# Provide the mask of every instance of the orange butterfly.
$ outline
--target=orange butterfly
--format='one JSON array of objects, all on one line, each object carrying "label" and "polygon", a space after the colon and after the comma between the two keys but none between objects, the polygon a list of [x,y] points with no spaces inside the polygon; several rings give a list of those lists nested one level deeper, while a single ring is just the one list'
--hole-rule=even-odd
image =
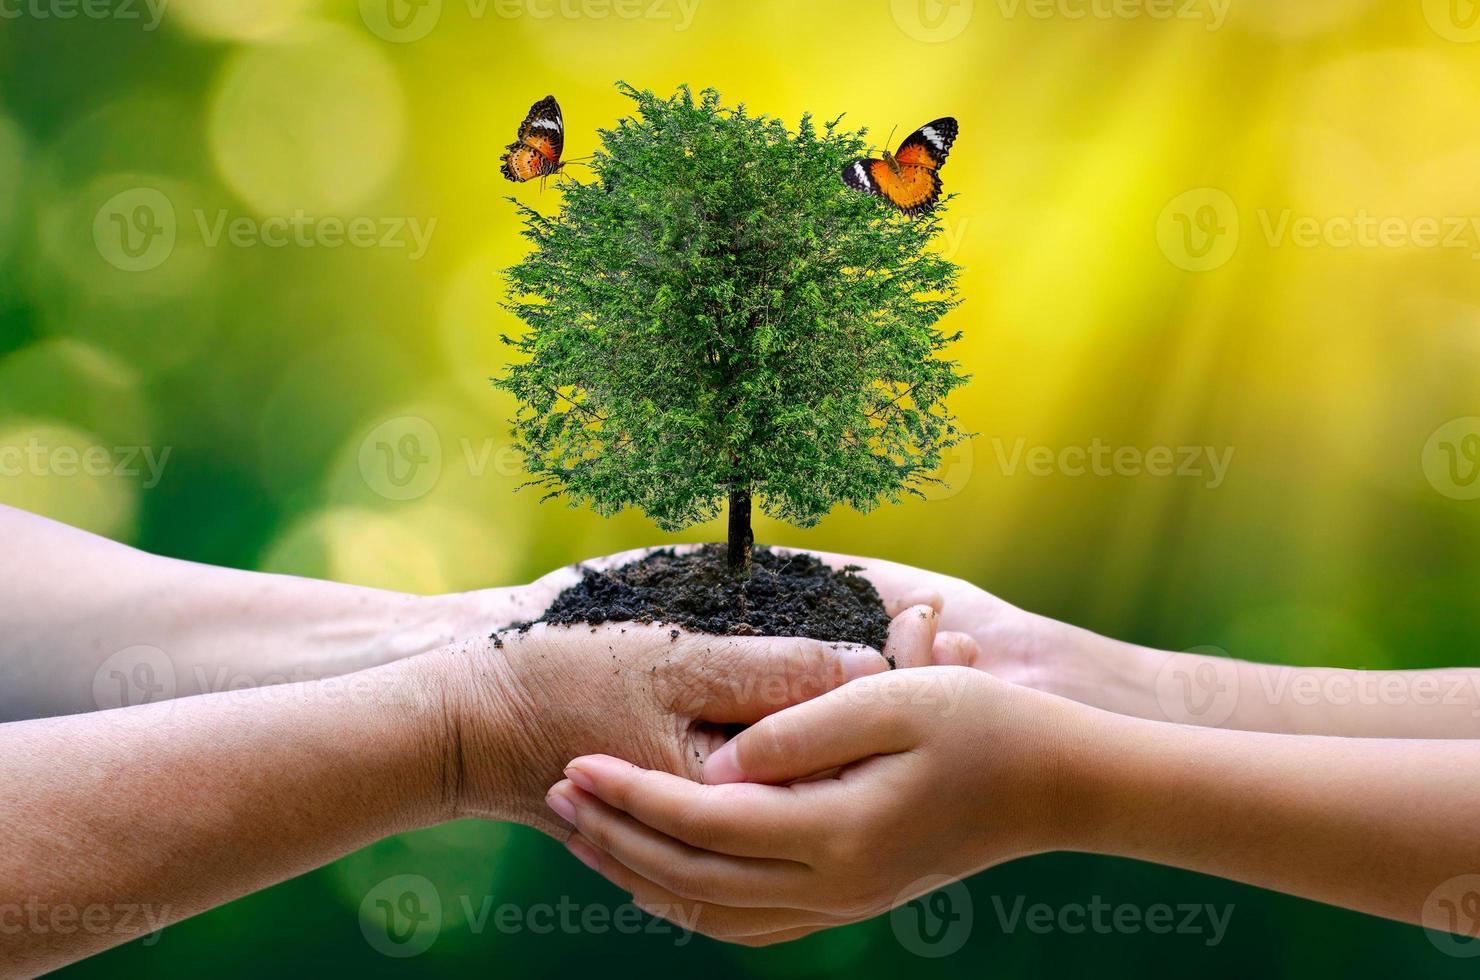
[{"label": "orange butterfly", "polygon": [[940,196],[942,183],[939,175],[958,133],[957,119],[945,117],[927,124],[905,139],[895,154],[884,151],[883,159],[861,158],[847,165],[842,174],[845,184],[853,189],[882,196],[906,214],[911,216],[932,211]]},{"label": "orange butterfly", "polygon": [[519,129],[517,141],[506,146],[507,152],[502,159],[501,173],[510,181],[518,183],[527,181],[536,177],[543,178],[559,173],[565,164],[561,160],[564,138],[563,120],[559,105],[553,96],[548,96],[533,105]]}]

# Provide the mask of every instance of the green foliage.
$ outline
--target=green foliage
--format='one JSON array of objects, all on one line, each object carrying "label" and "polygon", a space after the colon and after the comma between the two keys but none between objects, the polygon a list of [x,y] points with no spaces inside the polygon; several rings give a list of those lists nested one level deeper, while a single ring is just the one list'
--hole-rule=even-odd
[{"label": "green foliage", "polygon": [[667,531],[714,517],[730,492],[752,492],[766,513],[807,527],[841,502],[864,511],[934,481],[942,450],[963,439],[943,399],[967,379],[938,354],[952,341],[934,326],[956,304],[957,267],[929,246],[940,230],[939,215],[907,220],[879,199],[844,187],[839,175],[847,162],[865,152],[862,135],[804,117],[794,134],[779,120],[724,107],[713,89],[695,98],[686,86],[667,100],[620,85],[636,103],[636,115],[603,132],[588,181],[566,180],[561,211],[552,217],[521,206],[533,252],[510,270],[506,305],[530,327],[514,344],[527,358],[494,382],[521,401],[514,431],[536,484],[607,516],[635,504]]}]

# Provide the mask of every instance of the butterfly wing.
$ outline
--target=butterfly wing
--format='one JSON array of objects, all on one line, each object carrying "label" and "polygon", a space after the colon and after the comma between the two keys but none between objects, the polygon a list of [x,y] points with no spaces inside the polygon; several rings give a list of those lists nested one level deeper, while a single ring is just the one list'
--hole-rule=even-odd
[{"label": "butterfly wing", "polygon": [[935,169],[914,164],[900,164],[898,175],[886,164],[875,167],[873,176],[880,188],[880,193],[906,214],[912,216],[924,213],[933,209],[941,194],[941,178]]},{"label": "butterfly wing", "polygon": [[941,189],[940,177],[933,168],[911,164],[900,164],[898,175],[884,159],[862,158],[851,162],[843,171],[843,179],[846,185],[856,190],[884,197],[906,214],[911,216],[932,210],[939,197]]},{"label": "butterfly wing", "polygon": [[958,133],[958,122],[952,117],[943,117],[925,125],[904,140],[894,158],[895,167],[884,160],[864,158],[853,161],[843,171],[844,182],[851,188],[884,197],[905,213],[912,216],[930,211],[940,198],[942,184],[938,171],[943,167]]},{"label": "butterfly wing", "polygon": [[513,182],[523,182],[539,177],[547,176],[559,169],[558,165],[553,165],[542,151],[527,145],[517,143],[510,145],[502,163],[501,171],[504,177]]},{"label": "butterfly wing", "polygon": [[562,113],[554,96],[547,96],[534,105],[520,127],[519,142],[533,147],[541,152],[553,163],[559,163],[563,150],[564,133]]},{"label": "butterfly wing", "polygon": [[920,166],[936,171],[942,168],[958,134],[959,129],[957,121],[951,117],[945,117],[926,124],[904,140],[895,156],[898,162],[904,165]]},{"label": "butterfly wing", "polygon": [[882,194],[878,183],[874,176],[874,167],[879,166],[886,166],[882,160],[871,158],[860,158],[847,165],[842,172],[843,181],[848,187],[865,193],[876,194]]},{"label": "butterfly wing", "polygon": [[521,182],[555,173],[560,170],[564,136],[562,113],[554,96],[548,96],[533,105],[519,129],[517,141],[509,145],[503,159],[502,174],[511,181]]}]

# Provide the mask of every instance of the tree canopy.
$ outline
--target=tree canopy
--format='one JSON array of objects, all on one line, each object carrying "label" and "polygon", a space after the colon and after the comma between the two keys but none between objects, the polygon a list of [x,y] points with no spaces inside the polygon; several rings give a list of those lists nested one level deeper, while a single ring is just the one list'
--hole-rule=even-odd
[{"label": "tree canopy", "polygon": [[744,561],[748,563],[751,498],[769,515],[808,527],[839,503],[865,511],[933,482],[942,452],[963,438],[944,402],[966,379],[941,352],[958,337],[936,329],[941,318],[957,304],[958,268],[931,245],[941,230],[941,212],[908,219],[880,199],[844,187],[840,170],[865,151],[864,135],[804,116],[794,133],[780,120],[723,105],[717,91],[682,88],[668,99],[621,84],[636,112],[601,134],[587,180],[565,179],[560,209],[552,215],[519,206],[532,251],[508,271],[506,306],[528,325],[518,339],[503,338],[523,355],[495,383],[520,401],[514,433],[535,485],[608,517],[627,506],[638,506],[666,531],[713,518],[730,501],[732,565],[736,563],[737,508],[743,508]]}]

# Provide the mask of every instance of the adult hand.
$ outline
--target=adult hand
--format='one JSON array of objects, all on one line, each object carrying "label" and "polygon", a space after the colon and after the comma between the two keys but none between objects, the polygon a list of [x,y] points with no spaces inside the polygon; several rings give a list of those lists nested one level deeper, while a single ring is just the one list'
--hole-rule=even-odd
[{"label": "adult hand", "polygon": [[[520,820],[565,837],[570,831],[541,801],[569,757],[591,751],[621,752],[645,764],[698,776],[727,724],[743,724],[888,666],[879,651],[800,639],[704,637],[653,626],[618,626],[532,629],[406,658],[346,676],[229,690],[102,711],[0,725],[0,754],[13,761],[0,776],[0,835],[11,845],[0,859],[0,905],[33,902],[42,908],[145,908],[150,914],[98,930],[34,931],[0,947],[0,974],[37,974],[307,870],[391,834],[467,816]],[[889,638],[901,656],[928,658],[930,609],[912,611]]]},{"label": "adult hand", "polygon": [[[652,768],[700,779],[708,759],[724,742],[726,726],[745,725],[863,677],[888,670],[884,656],[869,648],[797,638],[720,637],[688,633],[668,626],[619,623],[595,627],[535,625],[524,632],[511,630],[434,655],[433,666],[448,714],[447,817],[480,816],[524,822],[564,838],[569,832],[544,803],[546,791],[571,757],[592,753],[616,753]],[[936,613],[927,605],[905,610],[892,624],[886,651],[901,663],[925,663],[935,655],[931,647],[968,643],[963,637],[935,636]]]},{"label": "adult hand", "polygon": [[[889,615],[896,617],[912,606],[928,605],[941,615],[937,624],[943,639],[934,652],[933,664],[967,666],[987,671],[1012,682],[1053,693],[1075,696],[1064,687],[1080,688],[1079,678],[1099,677],[1095,660],[1110,646],[1124,646],[1086,631],[1019,609],[967,581],[928,570],[879,559],[777,547],[779,553],[811,554],[836,569],[853,568],[874,585]],[[523,589],[536,598],[522,600],[523,605],[544,607],[562,590],[579,581],[582,569],[601,570],[637,561],[658,548],[649,547],[617,553],[553,571]],[[680,552],[703,546],[692,544],[672,546]],[[899,666],[922,666],[926,663],[901,662]]]}]

